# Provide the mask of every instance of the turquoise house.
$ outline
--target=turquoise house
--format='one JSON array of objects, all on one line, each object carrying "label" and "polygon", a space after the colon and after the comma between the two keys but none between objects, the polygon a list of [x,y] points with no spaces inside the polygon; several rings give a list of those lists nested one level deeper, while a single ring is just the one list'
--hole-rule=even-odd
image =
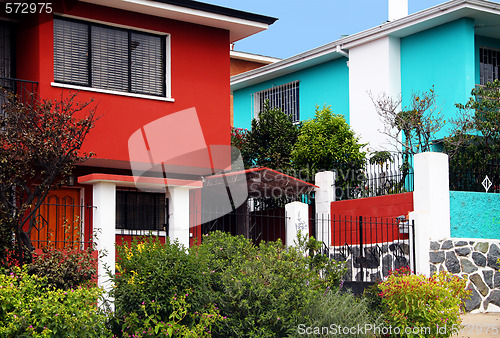
[{"label": "turquoise house", "polygon": [[[382,132],[383,126],[375,110],[372,98],[380,95],[401,96],[403,107],[409,103],[412,93],[425,91],[434,86],[437,97],[437,109],[441,110],[446,121],[456,115],[455,103],[466,103],[474,86],[499,78],[500,52],[500,5],[495,2],[480,0],[453,0],[410,15],[403,14],[379,26],[340,39],[281,61],[231,77],[231,88],[234,98],[234,123],[235,127],[250,128],[251,120],[260,110],[264,101],[268,99],[272,105],[279,106],[296,120],[304,120],[314,116],[315,106],[331,105],[335,113],[342,114],[363,142],[368,142],[369,150],[387,149],[390,144]],[[447,128],[442,129],[438,137],[447,135]]]}]

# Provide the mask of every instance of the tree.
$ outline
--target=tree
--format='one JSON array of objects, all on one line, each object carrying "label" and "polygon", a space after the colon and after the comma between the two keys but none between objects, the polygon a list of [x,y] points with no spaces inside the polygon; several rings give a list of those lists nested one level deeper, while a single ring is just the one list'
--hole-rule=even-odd
[{"label": "tree", "polygon": [[271,107],[266,101],[263,111],[259,113],[258,119],[253,119],[251,124],[252,128],[248,134],[246,140],[248,148],[247,155],[251,157],[251,161],[245,160],[245,162],[254,166],[262,166],[279,170],[286,170],[291,168],[291,155],[292,149],[297,139],[300,127],[292,122],[291,117],[286,114],[279,108]]},{"label": "tree", "polygon": [[0,117],[0,264],[7,264],[10,253],[15,252],[15,256],[20,264],[31,260],[31,243],[29,237],[34,225],[34,216],[51,189],[59,188],[71,173],[76,164],[85,160],[93,155],[80,152],[84,140],[96,121],[95,106],[91,106],[91,102],[76,102],[76,93],[57,100],[45,100],[38,102],[34,99],[22,101],[10,93],[5,93],[5,98]]},{"label": "tree", "polygon": [[295,168],[302,171],[306,170],[308,174],[308,180],[312,182],[314,179],[314,174],[319,171],[334,168],[343,177],[337,177],[343,181],[340,187],[347,188],[351,188],[360,181],[360,171],[364,165],[365,153],[361,150],[364,144],[359,143],[359,140],[349,126],[342,115],[338,115],[333,113],[330,106],[325,106],[321,109],[316,105],[316,110],[315,117],[304,122],[299,134],[297,142],[293,148],[292,154],[292,158]]},{"label": "tree", "polygon": [[[472,88],[470,100],[465,104],[455,104],[459,111],[458,117],[451,120],[453,127],[450,137],[445,138],[444,149],[450,158],[450,170],[455,179],[453,183],[460,185],[462,189],[476,189],[480,187],[479,182],[483,179],[485,174],[489,174],[491,179],[498,180],[499,171],[498,166],[500,147],[500,81],[496,80],[483,86]],[[482,175],[474,178],[474,173]],[[491,175],[498,175],[495,179]]]},{"label": "tree", "polygon": [[430,151],[437,132],[442,128],[444,121],[440,111],[436,112],[435,106],[436,102],[436,95],[433,87],[428,91],[412,94],[409,106],[405,106],[402,110],[400,108],[402,101],[401,97],[395,99],[385,95],[380,96],[375,99],[372,96],[372,101],[380,118],[384,125],[383,133],[389,136],[397,145],[402,147],[403,154],[412,155],[422,152]]}]

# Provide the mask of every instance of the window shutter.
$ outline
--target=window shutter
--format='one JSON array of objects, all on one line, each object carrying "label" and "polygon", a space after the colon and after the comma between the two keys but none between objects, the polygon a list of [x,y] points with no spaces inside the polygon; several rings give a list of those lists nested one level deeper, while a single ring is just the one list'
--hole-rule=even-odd
[{"label": "window shutter", "polygon": [[92,87],[111,90],[128,91],[128,32],[120,30],[98,26],[91,26],[91,49]]},{"label": "window shutter", "polygon": [[76,22],[57,19],[54,19],[54,81],[59,82],[80,85],[89,85],[88,72],[88,25]]},{"label": "window shutter", "polygon": [[163,45],[161,37],[135,33],[131,33],[131,40],[130,44],[131,52],[131,91],[137,93],[159,95],[164,95],[164,77],[165,71],[163,65]]}]

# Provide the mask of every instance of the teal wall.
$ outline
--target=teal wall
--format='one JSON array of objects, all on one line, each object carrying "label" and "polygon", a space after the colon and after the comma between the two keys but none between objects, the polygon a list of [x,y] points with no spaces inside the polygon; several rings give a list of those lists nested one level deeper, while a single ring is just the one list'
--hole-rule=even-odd
[{"label": "teal wall", "polygon": [[349,122],[349,76],[346,58],[340,58],[289,74],[242,89],[233,92],[234,116],[234,126],[241,128],[250,128],[253,116],[252,107],[252,94],[259,91],[294,81],[299,80],[299,112],[301,121],[314,117],[315,110],[315,106],[331,105],[334,113],[343,115]]},{"label": "teal wall", "polygon": [[[412,92],[428,91],[433,85],[437,96],[437,105],[444,115],[446,121],[457,113],[454,103],[464,103],[468,100],[470,93],[476,82],[476,72],[474,32],[474,20],[467,18],[463,18],[401,39],[401,86],[403,102],[403,106],[409,105]],[[440,138],[447,135],[447,128],[443,128],[436,137]]]},{"label": "teal wall", "polygon": [[500,194],[472,192],[450,191],[450,214],[451,236],[459,238],[473,238],[496,239],[500,239]]}]

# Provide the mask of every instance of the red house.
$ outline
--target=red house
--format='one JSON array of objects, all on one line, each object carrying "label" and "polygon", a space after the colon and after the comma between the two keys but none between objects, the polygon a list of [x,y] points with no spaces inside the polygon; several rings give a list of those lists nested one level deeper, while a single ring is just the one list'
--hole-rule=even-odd
[{"label": "red house", "polygon": [[79,243],[88,242],[92,235],[96,236],[97,250],[107,250],[106,260],[99,262],[114,269],[114,244],[123,236],[154,230],[161,235],[176,238],[185,245],[189,245],[189,192],[201,185],[200,177],[212,173],[214,168],[227,166],[228,155],[211,146],[230,145],[230,65],[229,44],[265,29],[277,19],[195,1],[178,0],[60,0],[36,4],[36,10],[25,4],[4,3],[0,21],[0,79],[3,87],[32,88],[40,98],[50,99],[78,91],[78,101],[94,99],[98,106],[99,119],[85,142],[83,150],[95,152],[95,156],[77,168],[68,186],[51,194],[40,212],[46,222],[36,234],[30,234],[34,245],[48,241],[64,243],[68,236]]}]

